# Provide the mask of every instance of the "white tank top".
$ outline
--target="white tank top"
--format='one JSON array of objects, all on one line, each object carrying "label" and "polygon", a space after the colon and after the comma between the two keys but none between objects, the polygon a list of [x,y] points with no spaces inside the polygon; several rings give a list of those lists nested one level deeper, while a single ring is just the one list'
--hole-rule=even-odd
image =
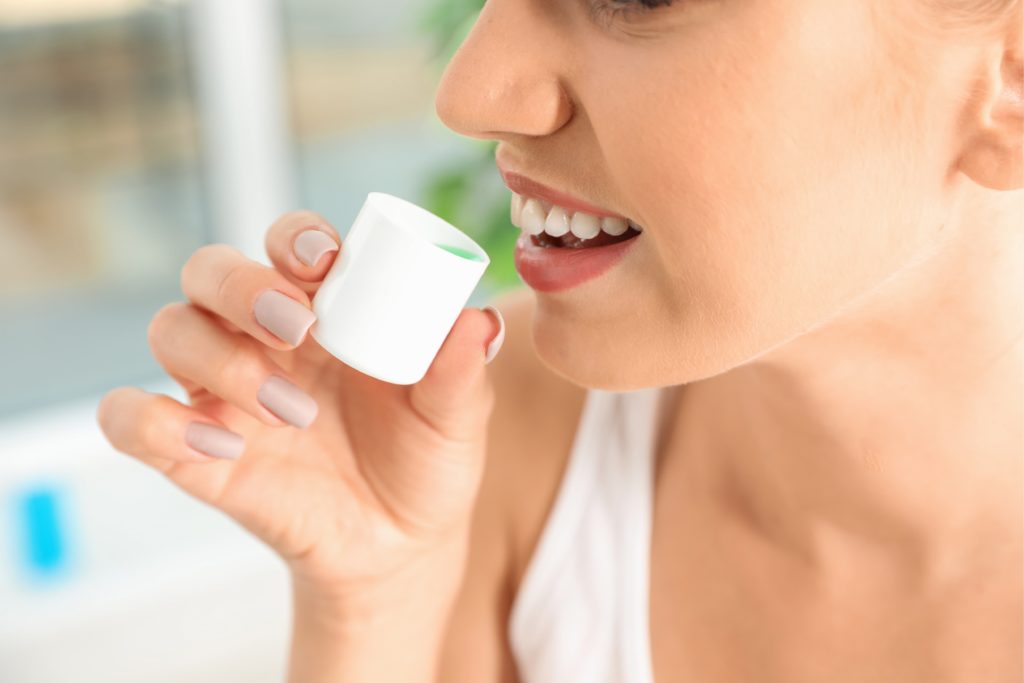
[{"label": "white tank top", "polygon": [[567,465],[553,505],[512,606],[509,624],[510,645],[522,683],[653,683],[648,628],[649,564],[653,481],[654,439],[666,390],[657,387],[628,392],[588,390]]}]

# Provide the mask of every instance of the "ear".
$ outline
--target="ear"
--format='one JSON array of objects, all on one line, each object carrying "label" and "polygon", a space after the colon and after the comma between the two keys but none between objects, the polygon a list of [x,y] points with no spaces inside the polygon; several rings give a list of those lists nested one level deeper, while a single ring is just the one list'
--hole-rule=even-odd
[{"label": "ear", "polygon": [[990,53],[991,57],[985,63],[985,72],[978,83],[967,119],[968,137],[959,162],[959,170],[983,187],[999,190],[1012,190],[1024,188],[1024,54],[1021,31],[1016,21],[1004,43]]}]

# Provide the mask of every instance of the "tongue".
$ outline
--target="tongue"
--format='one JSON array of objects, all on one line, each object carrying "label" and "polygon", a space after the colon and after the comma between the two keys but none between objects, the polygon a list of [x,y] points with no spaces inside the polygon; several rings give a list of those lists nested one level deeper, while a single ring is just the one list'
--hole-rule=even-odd
[{"label": "tongue", "polygon": [[535,243],[547,247],[582,248],[597,247],[624,241],[638,235],[638,231],[630,227],[622,235],[614,236],[602,230],[597,236],[587,239],[582,239],[574,235],[571,231],[560,237],[556,238],[542,232],[538,235],[533,236]]}]

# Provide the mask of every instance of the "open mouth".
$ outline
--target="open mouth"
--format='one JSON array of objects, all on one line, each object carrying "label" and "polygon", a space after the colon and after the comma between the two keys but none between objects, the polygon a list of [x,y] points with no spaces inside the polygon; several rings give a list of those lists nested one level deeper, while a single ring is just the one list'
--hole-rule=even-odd
[{"label": "open mouth", "polygon": [[601,217],[581,211],[577,211],[534,198],[527,198],[513,191],[511,206],[511,222],[525,234],[535,246],[553,248],[584,249],[609,245],[634,238],[643,231],[642,227],[629,219],[607,216]]},{"label": "open mouth", "polygon": [[532,244],[543,247],[557,247],[575,249],[598,247],[625,241],[640,234],[639,230],[631,228],[621,235],[617,236],[602,232],[595,237],[587,239],[579,238],[570,232],[560,237],[553,237],[543,232],[537,235],[529,235]]}]

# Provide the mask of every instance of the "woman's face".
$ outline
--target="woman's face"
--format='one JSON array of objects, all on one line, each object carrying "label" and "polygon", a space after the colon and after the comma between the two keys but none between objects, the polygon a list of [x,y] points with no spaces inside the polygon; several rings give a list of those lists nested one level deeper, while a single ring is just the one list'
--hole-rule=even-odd
[{"label": "woman's face", "polygon": [[[437,94],[437,113],[456,133],[499,140],[498,162],[551,187],[638,222],[644,229],[622,261],[599,277],[560,292],[538,293],[533,335],[538,354],[554,371],[582,386],[619,390],[684,383],[726,371],[817,326],[940,243],[956,177],[955,100],[970,75],[968,60],[952,49],[922,55],[908,36],[897,33],[910,0],[684,0],[647,10],[638,2],[604,3],[600,0],[488,0],[477,23],[447,69]],[[604,14],[589,15],[602,4],[612,5]]]}]

